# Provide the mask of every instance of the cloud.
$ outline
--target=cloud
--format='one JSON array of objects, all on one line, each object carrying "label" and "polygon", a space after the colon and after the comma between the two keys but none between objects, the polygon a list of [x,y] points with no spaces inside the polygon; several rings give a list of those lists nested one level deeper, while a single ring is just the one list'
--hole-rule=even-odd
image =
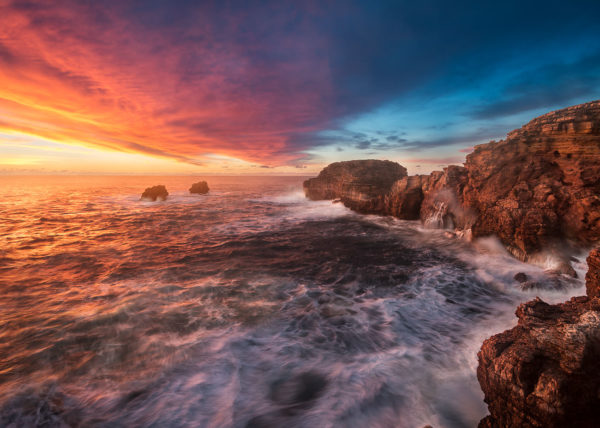
[{"label": "cloud", "polygon": [[[375,130],[342,131],[350,119],[413,95],[418,88],[428,94],[414,100],[415,110],[441,94],[464,91],[466,95],[447,109],[472,103],[476,106],[463,118],[484,121],[565,102],[592,93],[600,86],[600,56],[578,54],[569,47],[581,45],[580,40],[563,36],[582,33],[599,34],[599,3],[583,1],[577,7],[565,8],[563,2],[548,0],[541,4],[511,1],[490,3],[477,8],[465,1],[402,2],[334,1],[317,3],[267,1],[255,6],[236,2],[152,1],[92,2],[39,0],[0,2],[0,131],[17,131],[57,141],[168,158],[196,165],[216,154],[272,166],[305,164],[315,159],[306,153],[327,146],[350,151],[418,150],[490,139],[499,135],[493,123],[480,132],[466,129],[442,136],[448,122],[436,117],[421,118],[442,135],[415,139],[398,130],[414,127],[414,123],[400,124],[391,133],[374,124]],[[533,56],[531,46],[549,46],[554,42],[563,62]],[[490,97],[488,72],[499,69],[512,77],[498,84],[500,94]],[[532,69],[519,74],[506,66],[506,57],[530,58]],[[589,36],[590,47],[599,42],[599,36]]]}]

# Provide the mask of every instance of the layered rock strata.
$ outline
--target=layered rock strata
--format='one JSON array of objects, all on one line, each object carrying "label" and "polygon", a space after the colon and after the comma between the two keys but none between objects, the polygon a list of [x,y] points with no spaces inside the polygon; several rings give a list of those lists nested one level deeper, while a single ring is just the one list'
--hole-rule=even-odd
[{"label": "layered rock strata", "polygon": [[562,304],[549,305],[539,299],[520,305],[516,312],[518,323],[516,327],[491,337],[484,342],[478,355],[479,363],[477,374],[490,414],[479,423],[480,428],[514,427],[597,427],[600,416],[600,301],[597,294],[600,289],[600,250],[590,252],[588,259],[589,268],[586,285],[588,296],[576,297]]},{"label": "layered rock strata", "polygon": [[396,182],[407,175],[406,168],[394,162],[375,160],[357,160],[353,161],[339,162],[331,164],[322,170],[318,176],[304,182],[305,195],[312,200],[330,200],[340,199],[346,206],[357,211],[367,213],[384,213],[384,199]]},{"label": "layered rock strata", "polygon": [[600,241],[600,102],[596,101],[549,113],[533,120],[521,128],[509,133],[506,140],[478,146],[467,157],[465,165],[469,178],[463,192],[465,205],[477,212],[477,219],[472,228],[473,236],[497,235],[510,251],[520,259],[527,260],[541,249],[557,247],[557,237],[588,245]]}]

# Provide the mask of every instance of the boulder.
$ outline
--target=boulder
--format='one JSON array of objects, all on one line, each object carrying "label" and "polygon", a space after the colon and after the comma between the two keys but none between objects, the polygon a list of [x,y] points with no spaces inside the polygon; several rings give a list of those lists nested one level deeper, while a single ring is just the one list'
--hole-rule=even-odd
[{"label": "boulder", "polygon": [[384,213],[384,198],[389,192],[396,181],[401,179],[407,175],[405,168],[395,162],[376,160],[355,160],[349,161],[332,163],[321,171],[316,178],[309,179],[304,182],[305,195],[311,200],[332,200],[339,199],[348,207],[359,212],[368,213]]},{"label": "boulder", "polygon": [[164,185],[159,185],[151,187],[145,189],[141,196],[141,199],[147,201],[158,201],[156,200],[165,201],[169,193]]},{"label": "boulder", "polygon": [[192,194],[206,194],[209,192],[209,188],[207,182],[205,181],[202,181],[195,183],[190,187],[189,192]]},{"label": "boulder", "polygon": [[591,253],[588,259],[589,268],[586,285],[589,296],[576,297],[562,304],[550,305],[537,298],[519,306],[516,312],[518,323],[516,327],[491,337],[484,342],[478,355],[479,363],[477,374],[490,414],[480,422],[479,427],[495,428],[511,426],[526,427],[597,427],[600,413],[600,300],[597,296],[600,285],[600,253],[597,249]]}]

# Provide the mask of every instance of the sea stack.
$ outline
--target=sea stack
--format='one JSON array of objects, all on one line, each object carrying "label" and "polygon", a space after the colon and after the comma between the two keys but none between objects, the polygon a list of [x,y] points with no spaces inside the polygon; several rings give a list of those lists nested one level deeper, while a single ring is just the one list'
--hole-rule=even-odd
[{"label": "sea stack", "polygon": [[589,268],[586,285],[588,296],[576,297],[562,304],[550,305],[538,299],[520,305],[516,312],[518,323],[516,327],[491,337],[484,342],[478,355],[479,363],[477,374],[490,414],[480,422],[479,428],[522,427],[536,427],[555,428],[568,426],[586,428],[597,427],[600,413],[600,301],[597,292],[600,288],[600,251],[594,250],[588,258]]},{"label": "sea stack", "polygon": [[151,187],[145,189],[140,198],[145,201],[158,201],[156,200],[162,201],[166,200],[169,193],[164,185],[159,185]]},{"label": "sea stack", "polygon": [[205,181],[202,181],[195,183],[190,187],[189,192],[192,194],[206,194],[209,192],[209,188],[207,182]]}]

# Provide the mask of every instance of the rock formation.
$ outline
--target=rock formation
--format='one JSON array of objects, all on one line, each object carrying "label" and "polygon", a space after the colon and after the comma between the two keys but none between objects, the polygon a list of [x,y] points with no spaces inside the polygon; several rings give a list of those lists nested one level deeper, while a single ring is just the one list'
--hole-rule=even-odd
[{"label": "rock formation", "polygon": [[600,288],[600,250],[590,252],[588,259],[589,268],[586,285],[588,296],[576,297],[562,304],[549,305],[537,298],[517,308],[518,326],[485,340],[478,355],[479,363],[477,374],[490,414],[479,423],[480,428],[514,427],[597,427],[600,414],[600,300],[597,293]]},{"label": "rock formation", "polygon": [[510,251],[520,259],[527,260],[542,249],[552,248],[560,240],[567,239],[583,244],[592,244],[600,240],[600,102],[596,101],[549,113],[533,120],[523,127],[508,134],[506,140],[477,146],[474,152],[468,155],[465,164],[469,177],[464,193],[465,204],[479,214],[472,228],[473,237],[496,234]]},{"label": "rock formation", "polygon": [[457,229],[469,229],[474,219],[470,211],[463,206],[463,191],[468,179],[468,171],[463,167],[452,165],[446,168],[442,171],[433,171],[429,179],[423,189],[425,196],[421,209],[420,217],[425,226],[429,227]]},{"label": "rock formation", "polygon": [[569,244],[590,245],[600,241],[600,100],[548,113],[533,120],[521,128],[509,133],[506,140],[480,145],[466,158],[465,166],[451,166],[428,175],[406,176],[405,168],[393,162],[372,160],[340,162],[329,165],[315,178],[304,182],[305,194],[312,199],[340,199],[346,206],[361,212],[385,214],[409,220],[420,219],[428,227],[457,229],[474,237],[496,235],[513,255],[524,261],[544,262],[548,253],[556,257],[555,269],[560,273],[575,274],[568,261]]},{"label": "rock formation", "polygon": [[423,188],[429,180],[430,176],[424,175],[415,175],[417,176],[404,177],[393,184],[390,190],[384,197],[384,213],[390,215],[407,220],[416,220],[420,218],[421,208],[424,197]]},{"label": "rock formation", "polygon": [[164,185],[159,185],[151,187],[145,189],[141,196],[141,199],[147,201],[156,201],[158,200],[165,201],[169,193]]},{"label": "rock formation", "polygon": [[209,188],[207,182],[205,181],[202,181],[195,183],[190,187],[189,192],[192,194],[205,194],[209,192]]},{"label": "rock formation", "polygon": [[600,249],[594,249],[590,254],[587,260],[588,266],[588,271],[586,275],[586,292],[589,297],[600,297]]},{"label": "rock formation", "polygon": [[324,168],[316,178],[309,179],[304,182],[304,190],[307,197],[313,200],[330,200],[339,199],[348,207],[359,212],[368,213],[384,213],[384,198],[396,181],[401,179],[407,175],[405,168],[394,162],[375,160],[355,160],[357,161],[336,162]]}]

